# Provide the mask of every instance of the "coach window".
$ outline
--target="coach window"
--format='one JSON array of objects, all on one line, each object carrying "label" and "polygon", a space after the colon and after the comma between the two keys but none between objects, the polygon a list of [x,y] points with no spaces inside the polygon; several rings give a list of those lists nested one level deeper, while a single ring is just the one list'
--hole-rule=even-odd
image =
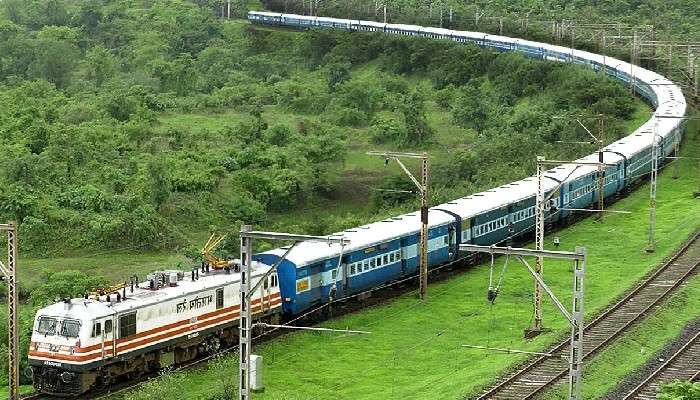
[{"label": "coach window", "polygon": [[[223,308],[224,302],[224,288],[220,288],[216,290],[216,309],[220,309]],[[267,283],[267,281],[264,282]]]},{"label": "coach window", "polygon": [[389,263],[388,255],[384,255],[383,258],[383,264],[385,265]]},{"label": "coach window", "polygon": [[112,321],[111,319],[109,320],[105,320],[104,331],[105,334],[111,333],[112,331]]},{"label": "coach window", "polygon": [[119,338],[125,338],[132,335],[136,333],[136,312],[121,316],[119,320]]},{"label": "coach window", "polygon": [[92,337],[96,337],[101,336],[102,331],[101,326],[101,322],[94,322],[92,330]]}]

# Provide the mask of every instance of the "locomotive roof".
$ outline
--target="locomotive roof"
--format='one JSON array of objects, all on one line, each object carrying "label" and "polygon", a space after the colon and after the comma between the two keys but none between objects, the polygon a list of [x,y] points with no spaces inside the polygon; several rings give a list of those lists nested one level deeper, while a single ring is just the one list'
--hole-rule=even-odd
[{"label": "locomotive roof", "polygon": [[[232,272],[228,275],[223,271],[212,270],[208,273],[199,272],[199,279],[192,281],[190,271],[184,271],[184,276],[182,280],[178,281],[175,287],[166,286],[156,290],[149,289],[149,284],[147,280],[139,284],[132,293],[129,287],[126,288],[127,297],[116,303],[116,292],[110,296],[110,302],[106,302],[106,296],[100,296],[100,300],[94,299],[74,298],[66,302],[57,302],[38,311],[37,315],[44,316],[50,316],[83,320],[99,318],[114,314],[137,309],[157,303],[198,294],[203,291],[230,284],[240,281],[240,273]],[[262,263],[255,261],[251,264],[253,277],[263,275],[270,267]]]}]

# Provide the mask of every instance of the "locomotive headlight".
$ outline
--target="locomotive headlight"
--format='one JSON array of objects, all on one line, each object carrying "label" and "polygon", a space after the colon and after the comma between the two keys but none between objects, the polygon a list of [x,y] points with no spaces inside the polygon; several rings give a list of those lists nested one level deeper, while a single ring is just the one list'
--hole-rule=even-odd
[{"label": "locomotive headlight", "polygon": [[64,372],[60,374],[60,378],[62,382],[67,384],[71,382],[74,379],[75,375],[74,373],[68,372]]},{"label": "locomotive headlight", "polygon": [[37,350],[37,346],[36,342],[32,342],[34,341],[30,342],[29,349],[30,351],[34,351]]}]

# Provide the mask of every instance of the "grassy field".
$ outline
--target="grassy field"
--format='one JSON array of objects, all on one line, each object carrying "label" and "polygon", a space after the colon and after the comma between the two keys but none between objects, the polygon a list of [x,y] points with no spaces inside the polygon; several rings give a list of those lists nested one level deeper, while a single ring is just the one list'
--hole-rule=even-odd
[{"label": "grassy field", "polygon": [[[259,399],[412,399],[459,398],[478,390],[524,357],[463,349],[460,344],[474,344],[530,350],[542,350],[566,333],[566,323],[549,301],[545,302],[544,315],[545,325],[555,330],[530,341],[522,339],[522,331],[532,319],[531,279],[519,264],[511,260],[500,295],[494,307],[490,307],[485,298],[489,269],[484,265],[469,270],[447,281],[430,285],[428,302],[420,302],[413,292],[376,307],[329,321],[325,326],[366,330],[373,334],[357,336],[304,333],[294,333],[256,347],[255,352],[265,357],[264,376],[266,392],[254,396]],[[623,292],[681,244],[689,234],[700,227],[700,201],[691,197],[700,184],[697,162],[682,162],[680,179],[672,179],[671,167],[664,169],[659,179],[657,219],[657,252],[649,255],[643,251],[647,240],[648,186],[644,185],[634,193],[614,205],[613,209],[631,211],[633,214],[608,214],[601,223],[589,218],[556,234],[561,237],[563,249],[572,250],[576,246],[585,246],[588,251],[585,312],[590,317]],[[168,383],[157,381],[126,397],[134,400],[160,397],[181,398],[209,398],[235,386],[237,356],[230,356],[198,371],[164,376]],[[571,265],[562,262],[546,261],[544,278],[566,305],[570,303]],[[686,138],[683,155],[697,157],[700,153],[700,140],[695,132]],[[622,359],[631,368],[639,362],[635,357]],[[505,259],[496,259],[496,269],[502,268]],[[599,395],[605,391],[599,387],[588,390]]]},{"label": "grassy field", "polygon": [[[587,399],[600,398],[615,387],[624,377],[649,360],[669,342],[674,339],[686,324],[697,318],[700,307],[700,277],[696,276],[691,280],[642,323],[598,355],[585,366],[582,393],[583,397]],[[547,400],[566,399],[568,395],[566,386],[564,385],[548,392],[543,398]]]}]

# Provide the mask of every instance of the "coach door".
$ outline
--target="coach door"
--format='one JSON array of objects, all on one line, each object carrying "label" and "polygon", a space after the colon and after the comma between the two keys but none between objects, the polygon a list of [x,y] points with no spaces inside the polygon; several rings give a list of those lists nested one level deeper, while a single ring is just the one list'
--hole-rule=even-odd
[{"label": "coach door", "polygon": [[114,342],[114,328],[113,316],[105,319],[95,322],[93,326],[93,336],[101,337],[101,358],[104,360],[116,355],[116,345]]},{"label": "coach door", "polygon": [[403,237],[400,241],[401,266],[401,274],[402,276],[407,274],[408,273],[407,269],[408,249],[407,239]]}]

